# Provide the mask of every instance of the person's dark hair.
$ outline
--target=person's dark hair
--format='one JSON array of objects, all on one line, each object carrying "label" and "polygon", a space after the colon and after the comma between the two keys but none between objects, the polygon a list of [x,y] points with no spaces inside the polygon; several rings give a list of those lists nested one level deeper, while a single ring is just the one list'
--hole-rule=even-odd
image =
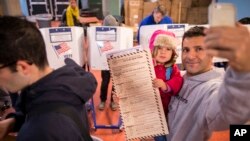
[{"label": "person's dark hair", "polygon": [[112,15],[109,15],[105,16],[105,17],[103,21],[103,25],[106,26],[120,26],[120,24],[118,20]]},{"label": "person's dark hair", "polygon": [[153,13],[157,13],[158,12],[162,14],[164,17],[166,14],[166,8],[162,5],[158,5],[155,9],[154,7]]},{"label": "person's dark hair", "polygon": [[250,24],[250,17],[245,17],[241,19],[237,22],[240,22],[242,24]]},{"label": "person's dark hair", "polygon": [[40,69],[44,69],[46,65],[48,65],[47,57],[46,53],[45,44],[42,36],[40,32],[36,26],[32,23],[26,20],[21,19],[16,17],[6,16],[0,16],[0,64],[2,64],[8,66],[13,71],[17,70],[16,69],[16,62],[19,60],[23,60],[28,62],[26,63],[34,64],[40,68]]},{"label": "person's dark hair", "polygon": [[183,41],[185,38],[196,37],[201,36],[205,36],[204,29],[205,31],[206,27],[200,26],[195,26],[191,28],[184,33],[182,40],[182,44],[183,42]]}]

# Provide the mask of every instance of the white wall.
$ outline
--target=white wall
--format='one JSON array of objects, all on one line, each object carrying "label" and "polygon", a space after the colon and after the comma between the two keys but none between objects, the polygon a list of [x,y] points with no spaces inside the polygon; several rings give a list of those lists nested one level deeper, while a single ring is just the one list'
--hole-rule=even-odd
[{"label": "white wall", "polygon": [[229,2],[234,4],[237,10],[237,15],[236,13],[237,17],[237,21],[238,20],[245,17],[250,17],[250,9],[249,11],[250,4],[250,0],[217,0],[220,2]]}]

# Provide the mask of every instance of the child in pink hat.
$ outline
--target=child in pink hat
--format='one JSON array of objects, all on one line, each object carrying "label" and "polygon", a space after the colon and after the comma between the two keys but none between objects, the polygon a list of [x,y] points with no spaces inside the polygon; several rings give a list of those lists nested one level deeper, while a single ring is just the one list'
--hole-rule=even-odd
[{"label": "child in pink hat", "polygon": [[[175,34],[171,32],[163,30],[157,30],[151,35],[149,46],[152,53],[153,60],[156,77],[153,81],[153,83],[154,87],[159,88],[160,92],[160,94],[163,106],[166,117],[167,117],[168,110],[168,106],[170,102],[171,96],[177,95],[182,86],[183,80],[183,79],[177,66],[175,63],[177,56],[176,50],[177,44],[177,39],[175,38]],[[157,141],[166,141],[166,136],[159,136],[154,138]]]}]

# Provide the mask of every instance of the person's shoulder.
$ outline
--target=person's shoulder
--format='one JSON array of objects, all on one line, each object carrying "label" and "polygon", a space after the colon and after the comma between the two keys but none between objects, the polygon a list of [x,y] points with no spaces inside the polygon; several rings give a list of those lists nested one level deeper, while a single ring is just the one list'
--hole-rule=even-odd
[{"label": "person's shoulder", "polygon": [[163,19],[173,20],[170,18],[172,17],[167,16],[164,16]]},{"label": "person's shoulder", "polygon": [[166,16],[164,16],[163,20],[162,18],[162,23],[173,23],[172,19],[170,17]]},{"label": "person's shoulder", "polygon": [[214,74],[217,74],[219,76],[224,76],[225,75],[225,71],[224,68],[213,67]]},{"label": "person's shoulder", "polygon": [[144,19],[143,17],[142,23],[146,23],[145,24],[153,20],[153,16],[151,15],[146,16]]}]

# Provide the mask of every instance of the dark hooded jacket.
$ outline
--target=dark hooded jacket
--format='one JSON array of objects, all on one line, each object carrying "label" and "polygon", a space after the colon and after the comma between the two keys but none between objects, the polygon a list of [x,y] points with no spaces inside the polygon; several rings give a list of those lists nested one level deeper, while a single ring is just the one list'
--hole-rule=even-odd
[{"label": "dark hooded jacket", "polygon": [[[17,112],[13,115],[16,119],[15,130],[19,131],[17,141],[84,141],[82,134],[75,122],[69,117],[63,114],[56,112],[41,113],[37,112],[37,107],[39,107],[53,103],[60,103],[67,106],[73,107],[81,120],[87,133],[89,134],[89,128],[87,115],[86,110],[84,104],[92,97],[95,92],[97,84],[96,80],[92,74],[85,71],[73,61],[70,58],[65,60],[66,65],[54,71],[50,74],[39,80],[35,83],[28,87],[23,90],[20,96],[17,107],[18,107]],[[33,113],[37,113],[32,115],[29,113]]]}]

